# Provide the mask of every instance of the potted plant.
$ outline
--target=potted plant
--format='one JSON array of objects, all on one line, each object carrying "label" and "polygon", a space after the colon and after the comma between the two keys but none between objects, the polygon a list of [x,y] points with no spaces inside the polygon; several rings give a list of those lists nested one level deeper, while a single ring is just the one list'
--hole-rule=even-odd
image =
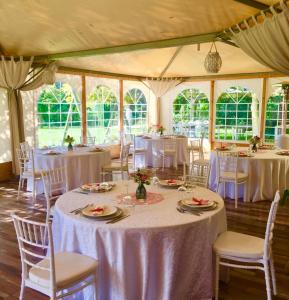
[{"label": "potted plant", "polygon": [[147,196],[147,194],[146,189],[144,185],[149,185],[151,180],[151,177],[149,173],[145,170],[137,169],[137,172],[131,174],[131,176],[138,185],[136,191],[136,199],[143,200],[145,200]]},{"label": "potted plant", "polygon": [[73,149],[72,143],[74,143],[74,141],[75,141],[73,137],[69,135],[67,135],[64,140],[65,143],[68,143],[68,151],[72,151]]}]

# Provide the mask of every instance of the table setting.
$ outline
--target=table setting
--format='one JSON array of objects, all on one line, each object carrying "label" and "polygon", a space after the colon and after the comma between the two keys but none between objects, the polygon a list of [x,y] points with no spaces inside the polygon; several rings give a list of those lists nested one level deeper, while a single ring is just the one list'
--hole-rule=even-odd
[{"label": "table setting", "polygon": [[[212,296],[213,265],[212,246],[218,234],[226,230],[226,218],[223,200],[219,195],[205,188],[197,187],[191,188],[187,187],[185,191],[180,192],[177,187],[173,188],[162,187],[156,180],[151,180],[156,176],[149,178],[150,184],[146,186],[147,191],[145,199],[136,198],[136,191],[139,184],[133,180],[116,182],[111,190],[102,193],[88,192],[84,194],[76,192],[81,190],[81,186],[63,195],[56,201],[53,222],[53,234],[56,251],[75,251],[99,259],[98,291],[101,299],[176,299],[181,296],[185,299],[188,295],[195,299],[208,298]],[[78,294],[76,299],[82,300],[89,299],[92,292],[89,288]],[[182,279],[177,275],[180,268],[185,275]],[[149,280],[153,275],[154,281]],[[167,278],[164,282],[164,273]],[[197,279],[199,284],[195,285]]]}]

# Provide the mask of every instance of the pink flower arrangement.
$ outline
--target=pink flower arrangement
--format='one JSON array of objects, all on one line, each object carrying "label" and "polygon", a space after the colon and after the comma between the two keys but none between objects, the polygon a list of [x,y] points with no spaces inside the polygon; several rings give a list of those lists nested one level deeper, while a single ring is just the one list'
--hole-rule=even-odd
[{"label": "pink flower arrangement", "polygon": [[137,169],[137,172],[131,174],[131,176],[134,180],[136,183],[140,183],[149,185],[151,180],[151,177],[149,173],[145,170]]}]

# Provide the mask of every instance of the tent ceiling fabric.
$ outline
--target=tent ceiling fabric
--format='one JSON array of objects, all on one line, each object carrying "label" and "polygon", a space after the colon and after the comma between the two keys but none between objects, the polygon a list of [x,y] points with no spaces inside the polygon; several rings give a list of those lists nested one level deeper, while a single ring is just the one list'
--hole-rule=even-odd
[{"label": "tent ceiling fabric", "polygon": [[[168,0],[164,1],[154,0],[124,0],[120,1],[112,0],[101,1],[89,0],[26,0],[3,1],[0,5],[1,22],[0,31],[0,43],[5,55],[43,55],[131,44],[162,40],[221,31],[226,28],[258,12],[257,9],[232,0]],[[117,73],[151,76],[157,76],[163,69],[176,48],[167,48],[119,54],[107,55],[75,59],[64,59],[59,64],[79,68],[110,71]],[[202,64],[198,59],[199,54],[193,51],[194,55],[190,55],[195,47],[189,46],[183,49],[171,67],[166,75],[183,76],[196,74],[200,75],[204,74]],[[237,59],[246,59],[246,61],[240,61],[240,68],[245,69],[247,65],[252,69],[261,67],[236,49],[222,45],[226,54],[222,54],[221,46],[217,46],[224,61],[223,72],[226,73],[235,68],[237,72],[243,72],[230,64]],[[277,1],[263,0],[259,2],[271,5]],[[226,55],[231,61],[226,62]],[[186,60],[179,62],[183,56]],[[252,71],[246,69],[246,73]],[[206,46],[200,48],[205,50]]]},{"label": "tent ceiling fabric", "polygon": [[[59,61],[60,65],[68,67],[79,68],[107,72],[148,77],[158,77],[166,66],[168,62],[175,52],[177,48],[160,49],[139,51],[125,53],[91,57],[87,57],[74,59],[67,59]],[[212,75],[207,73],[204,67],[204,63],[205,57],[210,48],[210,43],[200,44],[200,51],[197,51],[197,45],[185,46],[180,52],[166,72],[164,77],[184,77]],[[224,74],[266,72],[273,71],[262,65],[251,58],[240,49],[223,43],[216,43],[219,52],[222,58],[223,63],[219,74]]]}]

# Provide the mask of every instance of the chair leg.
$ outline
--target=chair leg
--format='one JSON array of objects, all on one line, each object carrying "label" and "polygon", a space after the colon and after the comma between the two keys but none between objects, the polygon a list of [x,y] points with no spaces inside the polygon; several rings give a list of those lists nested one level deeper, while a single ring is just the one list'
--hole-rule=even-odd
[{"label": "chair leg", "polygon": [[33,177],[33,183],[32,192],[33,204],[37,203],[36,202],[36,191],[35,180]]},{"label": "chair leg", "polygon": [[19,180],[18,191],[17,200],[19,200],[20,196],[20,191],[22,184],[22,179],[20,176]]},{"label": "chair leg", "polygon": [[[24,295],[25,285],[24,281],[22,278],[21,284],[21,288],[20,293],[19,300],[23,300],[24,299]],[[23,274],[22,276],[24,276]]]},{"label": "chair leg", "polygon": [[216,261],[215,276],[215,300],[218,300],[219,294],[219,263],[220,259],[218,255],[216,255]]},{"label": "chair leg", "polygon": [[266,286],[267,296],[267,300],[271,300],[271,295],[270,278],[270,273],[268,261],[265,261],[264,264],[264,268],[265,278]]},{"label": "chair leg", "polygon": [[238,204],[238,184],[235,183],[235,208],[237,208]]},{"label": "chair leg", "polygon": [[94,275],[94,300],[97,300],[97,275]]},{"label": "chair leg", "polygon": [[164,171],[165,161],[165,156],[163,154],[162,165],[162,171]]},{"label": "chair leg", "polygon": [[273,293],[276,297],[277,293],[277,289],[276,282],[275,271],[274,262],[272,254],[271,253],[271,257],[269,261],[270,265],[271,276],[273,291]]}]

